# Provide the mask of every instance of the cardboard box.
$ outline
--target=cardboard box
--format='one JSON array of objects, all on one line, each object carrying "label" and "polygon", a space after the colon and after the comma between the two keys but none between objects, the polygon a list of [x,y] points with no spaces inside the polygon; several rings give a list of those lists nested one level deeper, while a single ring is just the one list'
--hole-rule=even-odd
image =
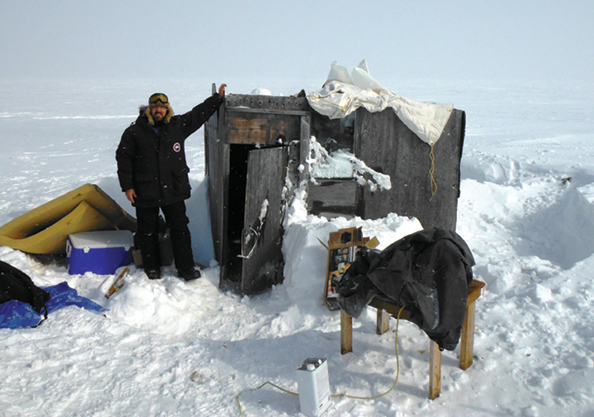
[{"label": "cardboard box", "polygon": [[134,241],[132,233],[126,229],[119,231],[97,231],[77,233],[69,235],[67,242],[67,256],[68,272],[73,275],[91,272],[101,275],[109,275],[115,273],[116,269],[122,266],[132,263],[132,253],[134,245]]},{"label": "cardboard box", "polygon": [[324,303],[330,311],[340,310],[340,306],[338,300],[338,295],[332,283],[332,277],[335,275],[341,275],[350,267],[351,263],[355,260],[357,248],[365,246],[365,247],[374,248],[380,243],[376,237],[371,238],[363,236],[361,228],[351,227],[332,232],[329,235],[328,246],[324,245],[328,251],[328,258],[324,294]]}]

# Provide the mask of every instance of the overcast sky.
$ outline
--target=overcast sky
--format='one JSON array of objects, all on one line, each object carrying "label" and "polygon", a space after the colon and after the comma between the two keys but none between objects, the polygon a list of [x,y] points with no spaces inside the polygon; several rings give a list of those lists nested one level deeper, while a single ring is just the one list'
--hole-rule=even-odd
[{"label": "overcast sky", "polygon": [[364,57],[377,80],[399,78],[491,79],[499,78],[592,80],[594,72],[594,1],[590,0],[454,0],[325,1],[321,0],[219,0],[215,1],[181,0],[144,1],[112,0],[0,0],[0,78],[27,77],[71,77],[86,76],[127,77],[147,76],[190,77],[198,75],[220,80],[232,78],[325,78],[333,60],[345,66],[356,66]]}]

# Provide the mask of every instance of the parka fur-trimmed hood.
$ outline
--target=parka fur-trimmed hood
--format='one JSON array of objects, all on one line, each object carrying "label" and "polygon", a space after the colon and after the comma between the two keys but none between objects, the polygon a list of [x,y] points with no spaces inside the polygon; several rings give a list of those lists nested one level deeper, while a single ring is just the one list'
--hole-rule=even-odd
[{"label": "parka fur-trimmed hood", "polygon": [[[148,121],[151,126],[155,126],[155,119],[153,119],[153,115],[151,114],[151,110],[150,106],[144,105],[143,105],[139,107],[139,112],[141,116],[144,115],[148,118]],[[166,113],[164,120],[163,118],[163,123],[168,123],[170,122],[172,117],[173,117],[173,109],[172,109],[170,104],[168,103],[163,106],[167,108],[167,115]]]},{"label": "parka fur-trimmed hood", "polygon": [[[139,115],[142,116],[146,116],[150,125],[154,127],[155,123],[150,111],[150,106],[145,105],[141,105],[139,108]],[[169,123],[174,114],[173,110],[169,103],[163,106],[166,107],[168,111],[164,119],[163,118],[163,123]]]}]

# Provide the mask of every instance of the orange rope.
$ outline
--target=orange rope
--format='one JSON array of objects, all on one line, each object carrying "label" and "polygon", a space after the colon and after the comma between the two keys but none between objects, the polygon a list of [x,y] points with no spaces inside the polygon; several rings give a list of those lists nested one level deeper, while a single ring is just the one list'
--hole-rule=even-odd
[{"label": "orange rope", "polygon": [[430,201],[431,201],[437,192],[438,188],[437,182],[436,182],[434,174],[435,174],[435,161],[434,148],[434,144],[432,144],[429,156],[431,161],[431,167],[429,171],[430,176],[431,180],[431,196]]}]

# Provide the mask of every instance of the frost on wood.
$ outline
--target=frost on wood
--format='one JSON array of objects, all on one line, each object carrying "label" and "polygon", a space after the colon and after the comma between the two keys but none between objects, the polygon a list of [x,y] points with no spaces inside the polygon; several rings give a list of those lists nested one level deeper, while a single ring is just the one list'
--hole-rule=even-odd
[{"label": "frost on wood", "polygon": [[368,185],[371,191],[376,191],[378,188],[388,190],[392,188],[390,176],[377,172],[370,168],[353,154],[344,150],[340,150],[330,153],[317,142],[316,138],[312,136],[310,140],[310,157],[309,161],[310,171],[310,176],[315,183],[315,178],[355,178],[360,185]]}]

